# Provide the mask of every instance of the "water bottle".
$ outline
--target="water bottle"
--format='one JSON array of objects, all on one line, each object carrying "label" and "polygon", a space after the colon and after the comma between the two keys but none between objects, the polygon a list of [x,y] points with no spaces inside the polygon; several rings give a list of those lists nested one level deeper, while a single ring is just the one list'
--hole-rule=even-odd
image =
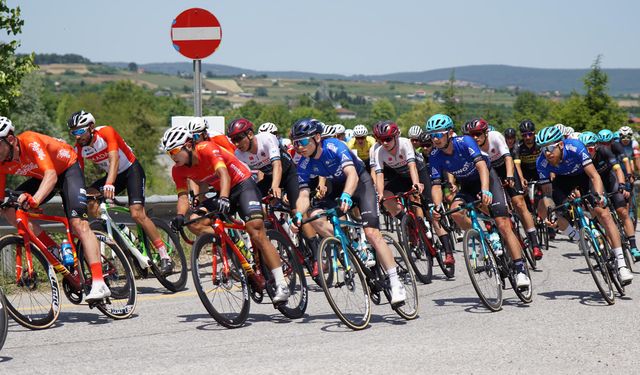
[{"label": "water bottle", "polygon": [[243,236],[236,232],[234,234],[235,239],[234,242],[236,246],[247,260],[249,260],[251,255],[247,245],[249,244],[243,240]]},{"label": "water bottle", "polygon": [[430,221],[426,218],[423,218],[424,220],[426,235],[426,236],[430,241],[432,238],[432,233]]},{"label": "water bottle", "polygon": [[495,231],[492,231],[490,235],[489,236],[489,241],[494,252],[496,256],[501,256],[503,253],[502,244],[501,246],[500,238],[499,234]]},{"label": "water bottle", "polygon": [[61,244],[61,248],[62,262],[65,267],[69,267],[73,266],[74,262],[72,247],[68,240],[66,238]]},{"label": "water bottle", "polygon": [[136,238],[135,236],[125,224],[121,223],[119,223],[118,226],[123,233],[131,242],[131,243],[135,244]]}]

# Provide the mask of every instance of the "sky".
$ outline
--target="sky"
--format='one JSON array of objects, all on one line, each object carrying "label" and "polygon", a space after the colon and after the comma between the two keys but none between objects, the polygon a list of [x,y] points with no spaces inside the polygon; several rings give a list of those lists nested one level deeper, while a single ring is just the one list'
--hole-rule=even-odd
[{"label": "sky", "polygon": [[[183,10],[194,7],[204,8],[215,14],[222,26],[222,41],[218,50],[202,62],[258,70],[279,70],[347,74],[383,74],[472,65],[495,64],[543,68],[588,68],[600,53],[603,68],[640,68],[640,1],[548,0],[525,1],[511,0],[394,0],[221,0],[217,1],[139,0],[60,0],[56,1],[8,0],[9,7],[20,6],[25,24],[19,39],[22,44],[18,51],[24,53],[76,53],[96,62],[178,62],[189,61],[173,48],[170,37],[171,22]],[[5,33],[0,33],[0,40],[7,40]]]}]

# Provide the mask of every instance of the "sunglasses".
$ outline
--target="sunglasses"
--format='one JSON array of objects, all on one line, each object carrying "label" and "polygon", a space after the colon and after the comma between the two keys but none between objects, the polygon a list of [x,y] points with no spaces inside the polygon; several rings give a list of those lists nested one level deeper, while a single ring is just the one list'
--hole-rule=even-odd
[{"label": "sunglasses", "polygon": [[472,137],[479,137],[485,134],[486,133],[481,131],[479,132],[473,131],[475,132],[469,132],[469,135]]},{"label": "sunglasses", "polygon": [[436,139],[440,139],[444,137],[444,136],[448,134],[448,131],[443,131],[445,132],[441,132],[431,133],[431,137]]},{"label": "sunglasses", "polygon": [[424,142],[422,143],[422,147],[428,148],[433,146],[433,144],[430,140],[429,142]]},{"label": "sunglasses", "polygon": [[382,138],[379,138],[379,141],[383,143],[390,143],[393,139],[394,141],[394,137],[386,137]]},{"label": "sunglasses", "polygon": [[534,132],[530,131],[528,132],[523,132],[521,133],[523,137],[530,137],[534,136]]},{"label": "sunglasses", "polygon": [[540,149],[542,153],[552,153],[558,146],[560,142],[556,142],[558,143],[551,144],[544,146],[543,145]]},{"label": "sunglasses", "polygon": [[89,129],[89,127],[84,127],[80,128],[74,129],[70,131],[70,134],[74,136],[81,136],[86,133]]},{"label": "sunglasses", "polygon": [[632,138],[632,136],[623,136],[619,138],[622,140],[631,140]]},{"label": "sunglasses", "polygon": [[311,137],[307,137],[297,140],[293,141],[294,146],[297,147],[301,147],[299,146],[306,147],[311,141]]},{"label": "sunglasses", "polygon": [[167,154],[171,155],[169,156],[174,156],[179,153],[182,149],[182,147],[177,147],[167,151]]},{"label": "sunglasses", "polygon": [[243,139],[247,137],[247,134],[245,133],[234,136],[234,137],[231,138],[231,141],[234,143],[238,143],[242,141]]}]

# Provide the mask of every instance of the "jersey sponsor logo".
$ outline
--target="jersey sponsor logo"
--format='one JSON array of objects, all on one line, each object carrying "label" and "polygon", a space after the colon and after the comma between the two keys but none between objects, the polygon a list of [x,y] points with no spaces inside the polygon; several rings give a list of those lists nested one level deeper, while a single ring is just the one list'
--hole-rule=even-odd
[{"label": "jersey sponsor logo", "polygon": [[475,152],[470,146],[468,149],[470,155],[473,155]]},{"label": "jersey sponsor logo", "polygon": [[582,153],[582,160],[585,161],[591,158],[590,157],[588,154],[584,153]]},{"label": "jersey sponsor logo", "polygon": [[206,148],[207,144],[205,143],[201,143],[196,145],[196,150],[201,150],[205,148]]},{"label": "jersey sponsor logo", "polygon": [[265,152],[261,152],[261,156],[264,157],[266,157],[266,153]]},{"label": "jersey sponsor logo", "polygon": [[337,148],[335,144],[331,143],[327,143],[327,146],[326,146],[328,150],[335,152],[337,152]]},{"label": "jersey sponsor logo", "polygon": [[[350,161],[352,160],[345,154],[343,154],[341,158],[341,162]],[[330,163],[330,161],[327,161],[327,165],[331,164]]]},{"label": "jersey sponsor logo", "polygon": [[40,160],[44,160],[45,159],[45,155],[43,150],[38,142],[31,142],[29,145],[33,152],[34,151],[35,152],[37,156]]},{"label": "jersey sponsor logo", "polygon": [[31,171],[38,168],[37,164],[32,162],[30,162],[30,163],[19,166],[19,167],[15,172],[16,175],[20,175],[25,176]]},{"label": "jersey sponsor logo", "polygon": [[436,168],[432,167],[431,169],[431,173],[432,175],[436,175],[438,174],[438,170]]},{"label": "jersey sponsor logo", "polygon": [[568,150],[573,152],[577,152],[577,148],[573,145],[565,143],[565,148]]},{"label": "jersey sponsor logo", "polygon": [[60,160],[69,159],[71,158],[71,154],[69,150],[67,149],[60,149],[58,152],[56,157]]}]

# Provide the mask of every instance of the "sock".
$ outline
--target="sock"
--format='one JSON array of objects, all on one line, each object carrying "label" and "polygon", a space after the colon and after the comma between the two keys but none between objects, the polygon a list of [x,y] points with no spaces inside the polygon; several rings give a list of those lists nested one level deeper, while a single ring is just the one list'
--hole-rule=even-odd
[{"label": "sock", "polygon": [[45,231],[42,231],[37,237],[47,248],[56,247],[60,248],[59,247],[57,243],[51,239]]},{"label": "sock", "polygon": [[535,227],[531,228],[526,230],[527,234],[527,239],[528,237],[530,244],[531,242],[532,247],[537,247],[539,246],[537,238],[536,231]]},{"label": "sock", "polygon": [[93,282],[100,282],[104,283],[102,268],[101,262],[98,262],[90,264],[90,268]]},{"label": "sock", "polygon": [[621,247],[617,247],[617,248],[612,249],[615,256],[616,256],[618,263],[618,267],[626,267],[626,264],[623,252]]},{"label": "sock", "polygon": [[400,285],[399,279],[397,274],[397,270],[395,266],[391,268],[386,270],[387,273],[389,277],[391,287],[399,287]]},{"label": "sock", "polygon": [[274,278],[275,282],[276,285],[287,284],[284,276],[283,271],[281,267],[277,267],[277,268],[271,270],[272,274]]},{"label": "sock", "polygon": [[574,238],[577,237],[577,232],[573,226],[571,225],[569,225],[566,229],[562,231],[562,233],[572,239],[576,239]]},{"label": "sock", "polygon": [[169,259],[168,253],[167,252],[166,247],[162,239],[158,239],[158,240],[153,241],[153,246],[157,249],[159,253],[161,258],[165,259]]},{"label": "sock", "polygon": [[523,259],[521,258],[522,259],[514,260],[514,264],[516,269],[518,273],[525,273],[525,265]]},{"label": "sock", "polygon": [[445,250],[445,254],[452,254],[453,252],[453,246],[451,243],[449,235],[445,234],[445,235],[438,236],[440,240],[443,245]]},{"label": "sock", "polygon": [[631,236],[627,237],[628,240],[632,249],[637,249],[636,244],[635,234]]}]

